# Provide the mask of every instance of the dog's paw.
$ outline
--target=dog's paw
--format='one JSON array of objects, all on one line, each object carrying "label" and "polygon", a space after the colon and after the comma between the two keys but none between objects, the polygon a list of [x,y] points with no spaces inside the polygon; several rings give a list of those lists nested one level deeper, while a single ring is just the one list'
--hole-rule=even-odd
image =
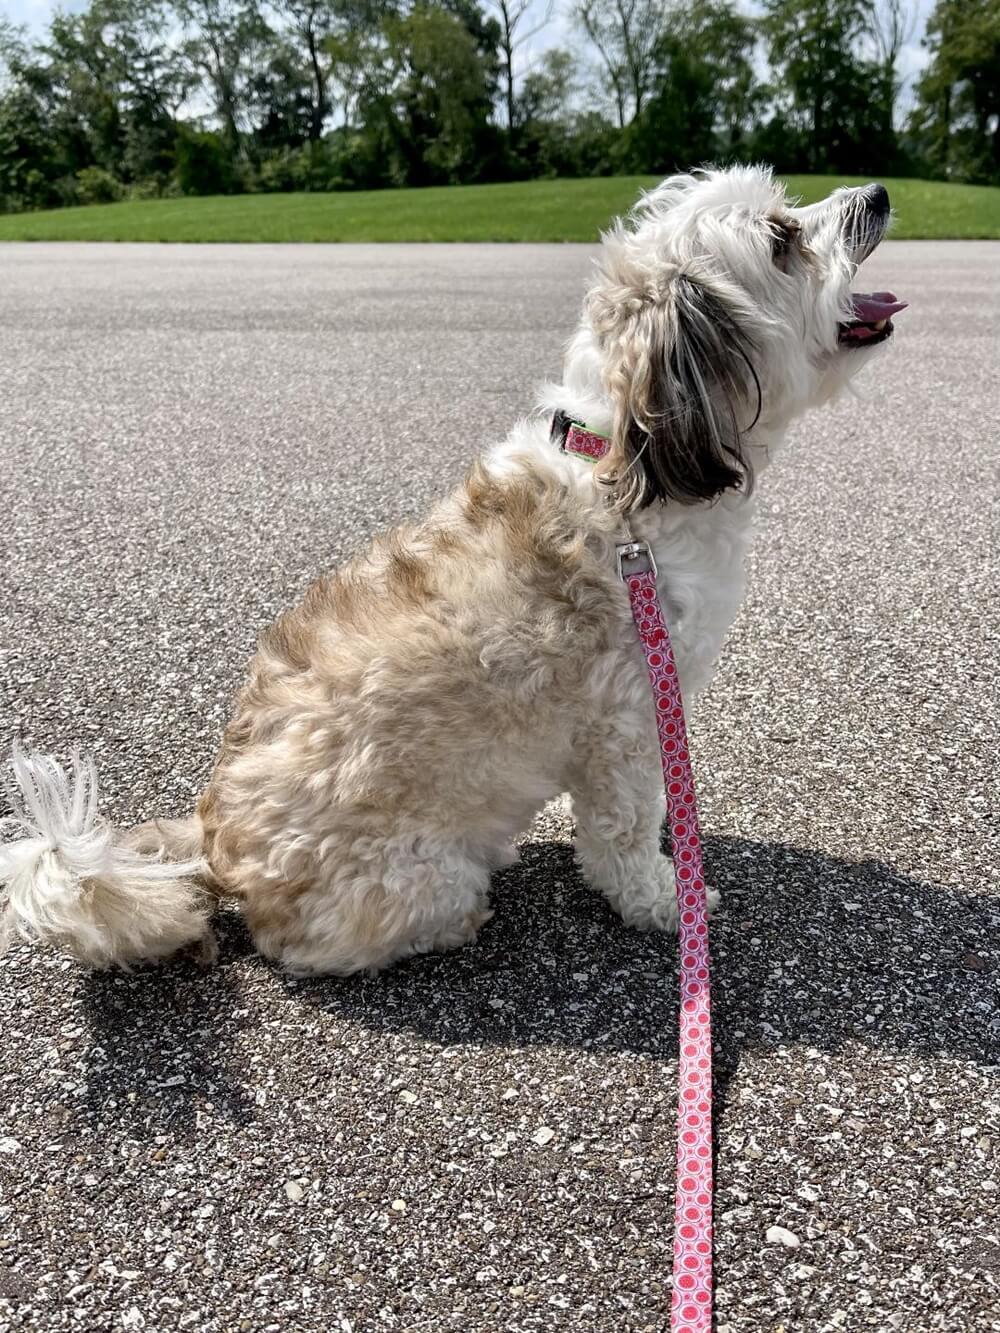
[{"label": "dog's paw", "polygon": [[678,911],[673,863],[665,857],[659,857],[652,871],[635,883],[622,896],[619,907],[620,914],[626,925],[643,930],[655,930],[667,933],[676,933],[678,921]]},{"label": "dog's paw", "polygon": [[[620,913],[624,922],[632,927],[644,930],[656,930],[675,935],[678,927],[678,909],[675,876],[673,862],[663,856],[650,877],[623,897],[620,908]],[[714,913],[720,902],[719,890],[708,888],[706,892],[708,913]]]}]

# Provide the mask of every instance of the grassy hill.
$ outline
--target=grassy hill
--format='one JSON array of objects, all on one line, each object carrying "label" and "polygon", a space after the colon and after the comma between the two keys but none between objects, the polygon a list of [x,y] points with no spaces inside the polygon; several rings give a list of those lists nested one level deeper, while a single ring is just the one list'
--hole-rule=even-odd
[{"label": "grassy hill", "polygon": [[[330,194],[280,194],[139,201],[0,217],[0,240],[183,242],[510,241],[593,241],[610,218],[628,208],[642,188],[655,184],[655,177],[619,177],[575,180],[548,180],[492,185]],[[931,238],[1000,238],[1000,189],[910,180],[886,180],[898,218],[893,234],[898,239]],[[861,184],[861,179],[805,176],[789,178],[790,189],[808,202],[825,196],[836,184]]]}]

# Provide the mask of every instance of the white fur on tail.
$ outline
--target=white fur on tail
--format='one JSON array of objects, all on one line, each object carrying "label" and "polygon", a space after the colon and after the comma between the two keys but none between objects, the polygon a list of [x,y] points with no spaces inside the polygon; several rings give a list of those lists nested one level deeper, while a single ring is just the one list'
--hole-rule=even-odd
[{"label": "white fur on tail", "polygon": [[74,754],[71,774],[49,755],[25,754],[15,747],[13,758],[13,781],[3,781],[14,817],[0,822],[0,832],[20,834],[20,840],[0,844],[0,954],[15,936],[55,944],[92,967],[123,966],[163,958],[207,935],[208,897],[191,878],[201,869],[198,860],[169,864],[131,850],[97,812],[97,774],[93,761]]}]

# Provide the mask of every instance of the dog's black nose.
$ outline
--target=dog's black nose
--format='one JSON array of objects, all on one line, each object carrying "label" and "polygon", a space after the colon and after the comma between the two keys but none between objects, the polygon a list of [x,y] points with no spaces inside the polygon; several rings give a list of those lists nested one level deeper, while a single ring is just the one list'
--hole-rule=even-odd
[{"label": "dog's black nose", "polygon": [[872,183],[862,188],[866,202],[871,210],[880,215],[888,214],[890,210],[890,201],[888,193],[884,186],[879,183]]}]

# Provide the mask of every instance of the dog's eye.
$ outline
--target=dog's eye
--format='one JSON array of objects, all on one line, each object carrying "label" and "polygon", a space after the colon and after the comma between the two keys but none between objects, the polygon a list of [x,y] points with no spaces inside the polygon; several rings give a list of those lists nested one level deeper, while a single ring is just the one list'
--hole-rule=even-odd
[{"label": "dog's eye", "polygon": [[800,227],[794,222],[772,222],[772,239],[771,244],[772,260],[780,266],[786,259],[794,246]]}]

